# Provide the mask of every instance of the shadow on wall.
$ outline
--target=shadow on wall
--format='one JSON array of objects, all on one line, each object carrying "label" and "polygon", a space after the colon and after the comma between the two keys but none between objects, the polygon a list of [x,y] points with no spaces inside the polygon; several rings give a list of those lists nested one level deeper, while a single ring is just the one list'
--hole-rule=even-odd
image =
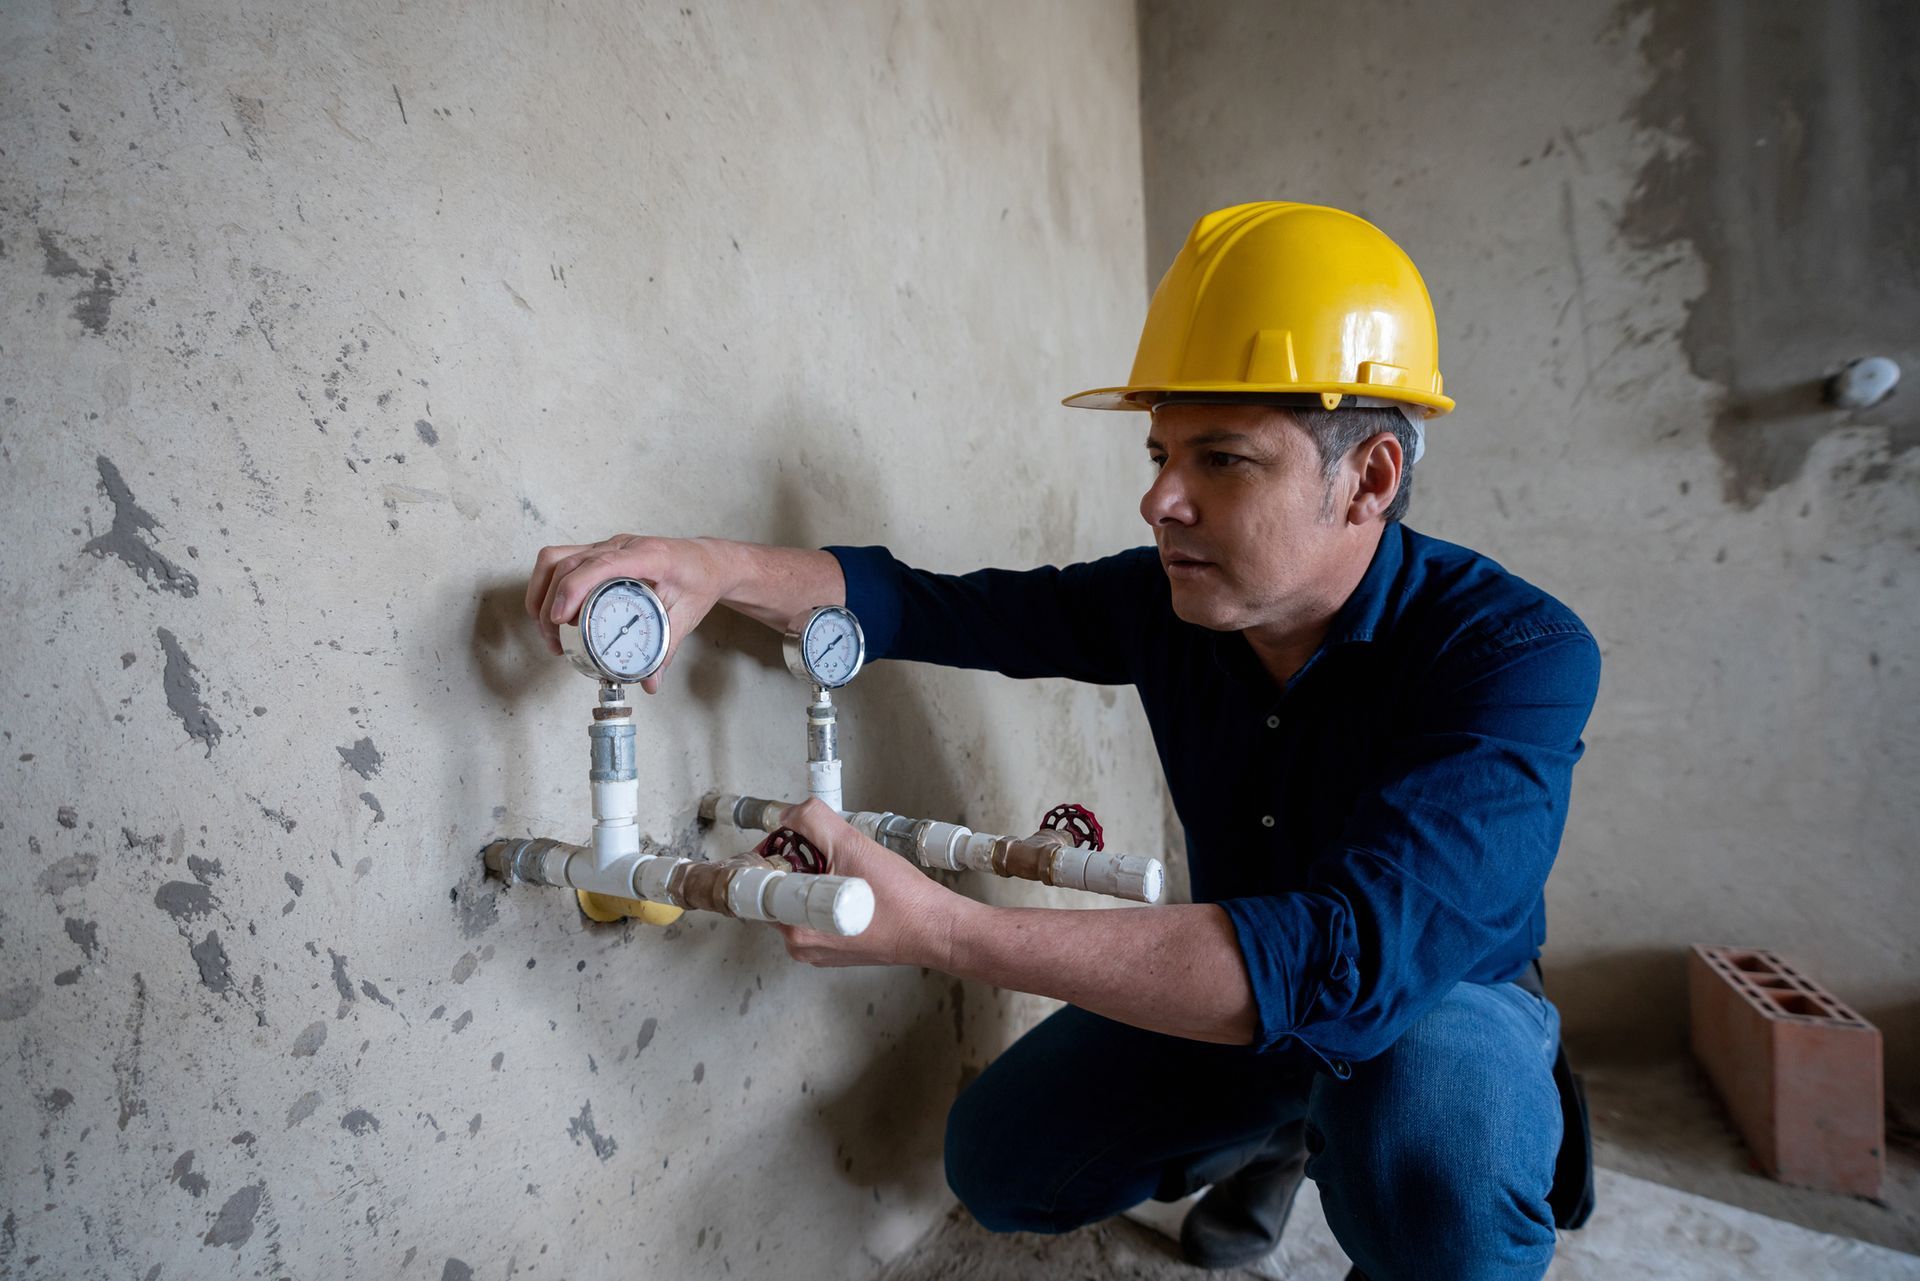
[{"label": "shadow on wall", "polygon": [[884,1189],[911,1184],[931,1165],[941,1161],[948,1103],[977,1072],[969,1065],[956,1065],[948,1037],[961,1038],[966,1008],[964,983],[934,975],[923,986],[922,999],[943,982],[948,994],[933,1007],[924,1009],[901,1037],[878,1051],[847,1086],[823,1098],[812,1120],[832,1141],[836,1173],[856,1187]]},{"label": "shadow on wall", "polygon": [[1910,1088],[1915,1063],[1920,1063],[1920,1038],[1911,1031],[1920,1027],[1920,999],[1877,1004],[1856,1004],[1855,1008],[1882,1033],[1885,1089],[1891,1118],[1898,1118],[1899,1127],[1908,1132],[1903,1140],[1912,1151],[1920,1152],[1920,1091]]},{"label": "shadow on wall", "polygon": [[[909,994],[919,1012],[896,1037],[874,1041],[866,1013],[839,1008],[827,973],[817,986],[822,1016],[845,1023],[848,1041],[872,1041],[870,1055],[847,1087],[821,1099],[809,1120],[829,1134],[839,1176],[862,1188],[914,1184],[939,1157],[947,1103],[1012,1036],[1006,1004],[957,980],[925,973]],[[961,820],[969,796],[995,793],[996,779],[979,777],[986,746],[978,735],[956,750],[956,729],[970,720],[939,715],[922,676],[904,664],[880,663],[840,697],[849,800],[903,812]],[[678,851],[698,858],[704,843],[691,829],[691,806],[701,790],[721,784],[771,794],[785,781],[784,795],[797,795],[805,743],[799,715],[805,697],[796,683],[791,709],[769,707],[751,722],[791,735],[776,751],[796,766],[778,779],[736,778],[738,761],[764,754],[730,741],[728,701],[739,695],[740,657],[785,676],[778,633],[718,607],[698,628],[702,643],[681,648],[670,677],[690,699],[700,738],[687,747],[706,758],[693,794],[686,797],[688,827],[671,835]],[[549,710],[558,686],[579,683],[570,667],[548,654],[524,610],[525,579],[508,579],[482,589],[473,603],[468,657],[486,696],[515,713]],[[764,524],[747,535],[775,545],[819,546],[815,510],[825,504],[844,511],[845,496],[881,479],[860,470],[872,462],[855,455],[820,458],[816,450],[802,473],[783,468],[762,489],[770,495]],[[452,901],[469,937],[498,917],[497,890],[480,876],[479,841],[459,841],[450,856],[460,872]],[[522,745],[469,743],[447,755],[443,787],[473,807],[487,803],[455,780],[493,776],[468,757],[493,749],[515,757]],[[738,952],[749,967],[788,964],[774,934],[708,945]],[[590,927],[584,929],[634,934],[633,922]],[[964,774],[953,767],[956,751],[972,763]],[[495,827],[507,816],[496,806]]]},{"label": "shadow on wall", "polygon": [[[939,1158],[947,1105],[987,1058],[999,1052],[1017,1031],[990,989],[941,976],[928,976],[918,995],[923,1010],[895,1041],[878,1046],[849,1086],[825,1098],[814,1119],[833,1139],[837,1172],[856,1186],[876,1188],[911,1183],[914,1173]],[[871,667],[837,700],[841,708],[846,794],[850,804],[965,823],[969,797],[1000,791],[997,777],[979,777],[986,768],[984,742],[972,717],[943,714],[914,666],[883,661]],[[771,484],[767,523],[757,536],[777,545],[814,547],[832,539],[813,516],[823,508],[846,512],[850,495],[880,493],[884,478],[870,455],[836,448],[808,454],[800,471],[782,471]],[[777,635],[739,619],[736,626],[753,635],[738,637],[770,666],[783,667]],[[840,445],[842,434],[822,429],[795,437]],[[963,878],[940,878],[963,894],[975,889]],[[802,748],[796,721],[794,752]]]},{"label": "shadow on wall", "polygon": [[1543,971],[1547,992],[1561,1013],[1564,1039],[1575,1065],[1585,1062],[1635,1062],[1672,1057],[1687,1050],[1687,984],[1684,951],[1662,948],[1641,948],[1590,954],[1568,961],[1544,960]]}]

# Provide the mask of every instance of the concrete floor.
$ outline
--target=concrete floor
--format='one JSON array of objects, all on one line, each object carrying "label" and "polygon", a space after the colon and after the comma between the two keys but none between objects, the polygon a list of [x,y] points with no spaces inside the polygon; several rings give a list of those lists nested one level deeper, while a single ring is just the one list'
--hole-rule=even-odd
[{"label": "concrete floor", "polygon": [[[1564,1236],[1547,1281],[1617,1281],[1624,1277],[1659,1277],[1669,1281],[1920,1281],[1920,1257],[1800,1227],[1632,1176],[1604,1170],[1600,1174],[1600,1208],[1585,1230]],[[1059,1278],[1191,1281],[1218,1276],[1313,1281],[1343,1281],[1348,1265],[1326,1225],[1312,1184],[1303,1188],[1281,1249],[1258,1266],[1230,1273],[1211,1273],[1185,1265],[1163,1227],[1177,1225],[1183,1207],[1156,1206],[1159,1229],[1123,1217],[1058,1237],[988,1234],[958,1207],[909,1254],[881,1273],[881,1281],[1055,1281]]]},{"label": "concrete floor", "polygon": [[1757,1171],[1701,1070],[1688,1058],[1611,1065],[1581,1062],[1596,1134],[1596,1162],[1607,1168],[1815,1230],[1920,1255],[1920,1135],[1896,1125],[1889,1134],[1887,1175],[1879,1201],[1787,1187]]},{"label": "concrete floor", "polygon": [[[1675,1061],[1587,1068],[1600,1167],[1599,1207],[1585,1230],[1563,1235],[1548,1281],[1609,1281],[1626,1276],[1657,1276],[1678,1281],[1762,1281],[1815,1278],[1843,1281],[1920,1281],[1920,1158],[1906,1142],[1891,1146],[1887,1189],[1879,1203],[1782,1187],[1754,1171],[1716,1101],[1691,1063]],[[959,1207],[881,1275],[881,1281],[1026,1281],[1065,1277],[1184,1281],[1218,1275],[1309,1281],[1341,1281],[1348,1265],[1321,1215],[1317,1194],[1310,1183],[1303,1188],[1281,1248],[1260,1266],[1234,1273],[1210,1274],[1183,1264],[1172,1238],[1186,1207],[1149,1203],[1130,1215],[1059,1237],[987,1234]]]}]

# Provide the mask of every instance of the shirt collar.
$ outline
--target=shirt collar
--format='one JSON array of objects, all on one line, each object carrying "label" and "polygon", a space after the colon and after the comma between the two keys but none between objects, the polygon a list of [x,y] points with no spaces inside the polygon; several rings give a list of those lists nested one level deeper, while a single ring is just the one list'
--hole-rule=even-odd
[{"label": "shirt collar", "polygon": [[1371,641],[1385,628],[1401,578],[1406,555],[1404,526],[1396,520],[1386,525],[1369,568],[1336,617],[1322,645],[1323,650],[1339,644]]}]

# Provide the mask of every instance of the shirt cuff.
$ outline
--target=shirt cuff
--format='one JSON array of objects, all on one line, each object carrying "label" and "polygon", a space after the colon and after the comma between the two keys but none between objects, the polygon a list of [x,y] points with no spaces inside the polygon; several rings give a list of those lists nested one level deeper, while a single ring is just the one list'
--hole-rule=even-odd
[{"label": "shirt cuff", "polygon": [[1219,904],[1227,913],[1236,935],[1254,995],[1259,1025],[1252,1048],[1262,1052],[1283,1048],[1289,1039],[1297,1040],[1328,1064],[1338,1076],[1345,1076],[1343,1061],[1328,1058],[1315,1044],[1313,1029],[1338,1020],[1353,1008],[1359,992],[1357,948],[1348,911],[1334,900],[1313,895],[1289,894],[1224,900]]},{"label": "shirt cuff", "polygon": [[853,547],[830,546],[822,549],[838,559],[845,582],[846,606],[859,621],[869,660],[889,657],[894,650],[902,622],[901,595],[895,583],[898,562],[884,546]]}]

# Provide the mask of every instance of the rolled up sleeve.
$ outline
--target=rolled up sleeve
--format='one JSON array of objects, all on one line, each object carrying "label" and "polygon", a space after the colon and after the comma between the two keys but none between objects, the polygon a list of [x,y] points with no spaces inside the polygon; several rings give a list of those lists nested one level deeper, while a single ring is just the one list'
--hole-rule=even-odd
[{"label": "rolled up sleeve", "polygon": [[1331,1063],[1376,1057],[1491,952],[1523,930],[1540,900],[1564,828],[1574,765],[1584,749],[1580,738],[1598,692],[1599,650],[1585,630],[1569,627],[1474,651],[1443,662],[1413,728],[1393,745],[1337,839],[1316,855],[1299,892],[1225,900],[1255,994],[1259,1023],[1255,1047],[1268,1050],[1296,1040]]}]

